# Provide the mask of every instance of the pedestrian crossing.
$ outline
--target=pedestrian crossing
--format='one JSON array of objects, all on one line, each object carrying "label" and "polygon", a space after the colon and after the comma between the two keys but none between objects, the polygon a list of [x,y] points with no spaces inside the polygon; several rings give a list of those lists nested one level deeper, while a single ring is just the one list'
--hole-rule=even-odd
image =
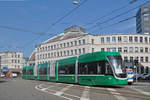
[{"label": "pedestrian crossing", "polygon": [[98,87],[86,86],[70,84],[58,83],[52,83],[48,84],[42,84],[36,85],[35,89],[37,89],[39,91],[47,93],[51,95],[54,95],[60,98],[68,100],[141,100],[145,99],[146,100],[150,100],[147,98],[150,98],[150,95],[144,94],[136,90],[129,88],[117,87]]}]

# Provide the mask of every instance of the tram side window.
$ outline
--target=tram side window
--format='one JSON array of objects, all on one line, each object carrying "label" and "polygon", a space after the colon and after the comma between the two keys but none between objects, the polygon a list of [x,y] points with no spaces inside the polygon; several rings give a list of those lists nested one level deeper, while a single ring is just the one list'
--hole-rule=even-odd
[{"label": "tram side window", "polygon": [[47,68],[40,68],[39,70],[39,74],[42,75],[46,75],[47,73]]},{"label": "tram side window", "polygon": [[26,70],[23,70],[23,75],[26,75]]},{"label": "tram side window", "polygon": [[112,69],[111,68],[109,64],[107,63],[105,64],[106,68],[105,74],[108,75],[113,75]]},{"label": "tram side window", "polygon": [[92,62],[90,63],[83,63],[79,64],[79,66],[78,70],[79,74],[97,74],[97,63],[96,62]]},{"label": "tram side window", "polygon": [[31,70],[33,69],[29,70],[29,75],[33,75],[33,70]]},{"label": "tram side window", "polygon": [[59,66],[58,73],[59,74],[67,75],[70,74],[75,74],[75,65],[73,64],[71,65]]},{"label": "tram side window", "polygon": [[81,74],[97,74],[102,75],[100,74],[104,75],[104,74],[108,75],[112,75],[113,73],[111,68],[109,64],[105,61],[97,61],[97,62],[83,63],[79,64],[78,73]]},{"label": "tram side window", "polygon": [[27,75],[30,75],[30,71],[28,69],[26,72]]}]

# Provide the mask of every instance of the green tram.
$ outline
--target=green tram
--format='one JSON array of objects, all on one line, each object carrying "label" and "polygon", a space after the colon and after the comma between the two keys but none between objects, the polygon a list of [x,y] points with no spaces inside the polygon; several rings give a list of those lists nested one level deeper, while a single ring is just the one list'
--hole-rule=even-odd
[{"label": "green tram", "polygon": [[121,56],[119,52],[95,52],[91,53],[85,54],[82,55],[69,58],[67,58],[50,62],[41,64],[38,65],[37,70],[37,79],[39,80],[43,80],[59,82],[72,83],[86,85],[123,85],[127,84],[127,77]]},{"label": "green tram", "polygon": [[40,64],[37,66],[37,80],[49,80],[49,67],[50,69],[49,64],[48,62]]},{"label": "green tram", "polygon": [[24,66],[22,70],[23,73],[22,78],[25,79],[35,80],[34,69],[35,66]]}]

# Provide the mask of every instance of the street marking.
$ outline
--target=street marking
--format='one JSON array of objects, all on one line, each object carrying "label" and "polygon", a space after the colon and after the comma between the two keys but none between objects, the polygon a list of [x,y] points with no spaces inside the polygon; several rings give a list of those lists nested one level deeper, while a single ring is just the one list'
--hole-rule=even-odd
[{"label": "street marking", "polygon": [[74,85],[70,85],[68,86],[67,86],[54,94],[55,95],[60,96],[71,87]]},{"label": "street marking", "polygon": [[110,93],[114,95],[115,98],[117,98],[117,100],[126,100],[126,98],[122,96],[121,95],[121,94],[117,92],[117,90],[111,88],[107,88],[108,91],[110,91]]},{"label": "street marking", "polygon": [[41,86],[45,84],[41,84],[37,87],[42,88],[44,88]]},{"label": "street marking", "polygon": [[81,100],[90,100],[89,97],[89,93],[90,87],[89,86],[85,86],[85,88],[80,99]]},{"label": "street marking", "polygon": [[150,93],[148,92],[143,91],[139,89],[137,89],[132,86],[131,89],[132,89],[141,93],[145,95],[146,95],[150,96]]},{"label": "street marking", "polygon": [[[70,85],[62,89],[61,92],[57,92],[55,90],[50,90],[50,91],[53,91],[56,92],[56,93],[52,93],[52,92],[46,91],[48,89],[55,86],[51,86],[46,88],[42,88],[42,86],[43,84],[37,85],[35,86],[35,89],[36,89],[43,92],[49,93],[49,94],[56,95],[56,96],[59,96],[60,98],[63,98],[68,100],[73,100],[70,98],[61,95],[62,95],[64,91],[68,90],[70,86],[71,87],[72,85]],[[65,94],[70,96],[77,97],[77,96],[73,96],[73,95]],[[40,89],[41,87],[42,89]],[[56,93],[57,93],[57,94]],[[78,97],[79,98],[79,97]]]},{"label": "street marking", "polygon": [[116,92],[117,90],[111,88],[107,88],[107,90],[111,91]]},{"label": "street marking", "polygon": [[50,86],[46,88],[43,88],[40,90],[44,91],[52,87],[53,87],[55,86]]}]

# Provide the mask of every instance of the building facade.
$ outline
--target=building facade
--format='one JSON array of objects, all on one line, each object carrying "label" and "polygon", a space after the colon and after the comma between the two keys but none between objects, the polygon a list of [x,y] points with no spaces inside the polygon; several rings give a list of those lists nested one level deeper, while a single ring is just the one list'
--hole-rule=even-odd
[{"label": "building facade", "polygon": [[0,62],[1,66],[0,64],[2,70],[4,68],[2,67],[7,67],[8,69],[8,71],[9,73],[14,72],[20,73],[20,72],[22,68],[22,63],[23,53],[19,52],[1,52],[0,54],[0,58],[1,58]]},{"label": "building facade", "polygon": [[[37,66],[38,64],[50,61],[61,59],[69,57],[76,56],[83,54],[88,53],[99,51],[105,51],[120,52],[122,56],[123,60],[124,60],[127,62],[133,62],[133,60],[138,59],[138,60],[142,65],[146,67],[150,67],[150,35],[144,34],[113,34],[95,35],[86,33],[82,31],[74,31],[70,30],[66,32],[68,33],[62,33],[57,36],[53,37],[46,41],[35,47],[35,65]],[[35,69],[35,74],[36,72],[36,67]]]},{"label": "building facade", "polygon": [[138,11],[136,15],[136,32],[140,34],[147,33],[149,33],[150,35],[150,4],[148,4],[141,6],[141,7]]}]

